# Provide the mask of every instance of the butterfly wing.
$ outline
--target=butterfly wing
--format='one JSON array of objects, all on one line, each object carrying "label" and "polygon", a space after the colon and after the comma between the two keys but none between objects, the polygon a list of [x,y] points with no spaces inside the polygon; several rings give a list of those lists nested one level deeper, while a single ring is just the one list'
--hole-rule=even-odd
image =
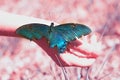
[{"label": "butterfly wing", "polygon": [[39,39],[44,36],[44,37],[48,38],[49,34],[48,35],[49,27],[48,25],[47,25],[35,23],[31,23],[33,24],[27,24],[20,27],[16,30],[16,33],[26,38],[31,40],[35,39]]},{"label": "butterfly wing", "polygon": [[90,33],[91,31],[91,29],[85,25],[81,24],[67,23],[68,24],[63,24],[59,25],[54,28],[55,31],[62,35],[65,40],[68,41],[68,42],[76,39],[77,38],[75,37],[80,38],[83,34],[84,36]]},{"label": "butterfly wing", "polygon": [[58,50],[59,53],[63,53],[66,49],[67,43],[71,41],[76,39],[77,36],[78,38],[82,36],[82,35],[86,35],[90,33],[91,32],[90,28],[87,27],[87,26],[80,24],[66,23],[68,24],[63,24],[53,27],[52,27],[51,31],[52,29],[52,34],[51,32],[49,40],[50,42],[50,46],[52,47],[57,46]]}]

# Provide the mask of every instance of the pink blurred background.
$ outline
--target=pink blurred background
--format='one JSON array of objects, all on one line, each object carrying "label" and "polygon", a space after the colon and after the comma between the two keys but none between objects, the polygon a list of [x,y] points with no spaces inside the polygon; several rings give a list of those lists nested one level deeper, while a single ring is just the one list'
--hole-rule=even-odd
[{"label": "pink blurred background", "polygon": [[[92,30],[93,30],[93,34],[98,34],[99,40],[105,48],[102,48],[102,52],[104,55],[99,57],[92,67],[92,69],[89,74],[90,78],[92,78],[92,80],[96,80],[95,79],[94,73],[102,63],[107,54],[110,54],[109,58],[107,59],[106,63],[102,69],[100,70],[101,72],[102,73],[96,76],[102,79],[99,80],[119,80],[120,78],[120,62],[119,64],[120,58],[120,40],[119,42],[120,36],[120,4],[119,6],[120,1],[118,0],[66,0],[16,0],[1,0],[0,3],[0,10],[3,11],[16,14],[29,16],[47,20],[54,21],[58,23],[75,22],[81,23],[84,24],[89,25]],[[0,36],[0,80],[24,80],[28,79],[29,80],[64,80],[64,77],[61,68],[56,65],[51,59],[48,55],[43,53],[38,45],[25,39],[16,38],[10,37],[6,37]],[[75,67],[68,67],[70,68],[66,68],[69,75],[70,80],[78,80],[80,73],[81,68]],[[102,34],[103,34],[102,38],[100,38]],[[100,46],[95,46],[98,47]]]}]

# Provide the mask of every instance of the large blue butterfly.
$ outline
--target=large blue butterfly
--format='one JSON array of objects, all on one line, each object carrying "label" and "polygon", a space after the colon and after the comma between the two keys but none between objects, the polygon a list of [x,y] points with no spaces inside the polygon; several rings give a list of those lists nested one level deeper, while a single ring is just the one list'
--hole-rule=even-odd
[{"label": "large blue butterfly", "polygon": [[31,40],[36,39],[38,40],[42,38],[43,37],[47,38],[49,42],[50,46],[50,47],[54,48],[56,45],[58,49],[58,53],[62,53],[65,52],[67,44],[71,41],[75,40],[77,36],[77,38],[79,38],[84,35],[84,36],[90,33],[91,31],[91,29],[85,25],[81,24],[68,23],[55,26],[54,27],[54,23],[50,23],[52,24],[49,26],[44,24],[34,23],[30,23],[32,24],[27,24],[20,27],[16,30],[16,32],[17,34],[22,36],[26,38]]}]

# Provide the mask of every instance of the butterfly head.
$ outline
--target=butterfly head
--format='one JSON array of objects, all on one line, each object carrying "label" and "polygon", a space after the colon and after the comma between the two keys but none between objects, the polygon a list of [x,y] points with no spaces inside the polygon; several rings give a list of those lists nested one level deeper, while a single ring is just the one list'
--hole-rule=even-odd
[{"label": "butterfly head", "polygon": [[50,26],[50,27],[54,27],[54,23],[52,22]]}]

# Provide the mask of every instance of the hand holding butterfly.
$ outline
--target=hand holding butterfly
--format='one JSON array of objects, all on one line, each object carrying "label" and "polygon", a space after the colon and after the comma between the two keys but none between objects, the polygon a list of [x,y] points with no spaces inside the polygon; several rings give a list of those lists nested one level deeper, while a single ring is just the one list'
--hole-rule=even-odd
[{"label": "hand holding butterfly", "polygon": [[84,67],[91,66],[93,64],[97,57],[97,56],[98,55],[93,52],[88,49],[90,49],[90,45],[93,45],[91,44],[90,43],[88,47],[85,47],[85,44],[89,44],[88,43],[84,41],[85,43],[81,43],[84,42],[80,40],[79,39],[72,42],[68,44],[67,50],[63,53],[58,54],[57,48],[50,48],[48,42],[47,44],[47,40],[44,38],[40,39],[42,40],[34,40],[39,46],[43,48],[46,52],[56,63],[57,64],[60,66],[69,66]]},{"label": "hand holding butterfly", "polygon": [[[34,40],[37,44],[45,50],[45,51],[56,63],[57,64],[60,66],[75,66],[84,67],[92,65],[96,59],[97,55],[89,50],[91,48],[89,47],[85,49],[85,47],[81,45],[86,44],[84,43],[78,39],[78,40],[71,42],[69,44],[67,48],[69,48],[64,52],[66,53],[62,53],[59,55],[56,48],[50,48],[48,43],[46,39],[44,38],[43,38],[39,40]],[[47,21],[34,18],[22,16],[10,14],[8,13],[0,12],[0,35],[3,36],[19,37],[15,32],[17,28],[25,24],[32,23],[44,23],[50,25],[51,22]]]}]

